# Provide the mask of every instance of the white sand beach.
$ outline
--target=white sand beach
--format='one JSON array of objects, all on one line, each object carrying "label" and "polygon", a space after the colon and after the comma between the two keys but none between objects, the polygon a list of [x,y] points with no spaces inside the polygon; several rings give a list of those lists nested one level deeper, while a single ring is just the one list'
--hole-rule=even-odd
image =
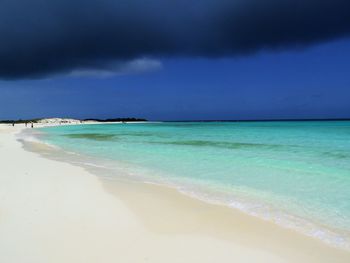
[{"label": "white sand beach", "polygon": [[24,125],[0,125],[0,263],[59,263],[158,262],[202,262],[282,262],[333,263],[350,262],[350,252],[331,247],[317,240],[229,208],[208,204],[181,194],[174,190],[163,187],[144,184],[102,180],[84,169],[70,164],[44,158],[39,154],[24,150],[21,143],[16,139],[16,134],[24,129]]}]

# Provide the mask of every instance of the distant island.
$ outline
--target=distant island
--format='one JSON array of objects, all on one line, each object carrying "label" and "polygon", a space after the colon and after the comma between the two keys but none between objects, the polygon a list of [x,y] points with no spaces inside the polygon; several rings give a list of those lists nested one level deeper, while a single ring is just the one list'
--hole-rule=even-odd
[{"label": "distant island", "polygon": [[111,119],[85,119],[82,121],[87,121],[104,122],[138,122],[142,121],[143,122],[148,120],[141,118],[113,118]]},{"label": "distant island", "polygon": [[0,120],[0,123],[7,124],[11,124],[16,123],[14,124],[27,123],[38,123],[42,124],[59,123],[63,123],[61,124],[68,123],[80,123],[99,122],[103,123],[110,122],[144,122],[148,120],[141,118],[120,118],[100,119],[93,118],[83,119],[63,118],[37,118],[35,119],[28,119],[8,120]]}]

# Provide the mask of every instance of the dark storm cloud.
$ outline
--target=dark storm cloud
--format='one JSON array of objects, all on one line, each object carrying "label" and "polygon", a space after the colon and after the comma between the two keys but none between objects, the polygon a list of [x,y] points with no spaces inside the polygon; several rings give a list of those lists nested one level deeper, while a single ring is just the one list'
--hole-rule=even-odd
[{"label": "dark storm cloud", "polygon": [[27,77],[31,78],[60,73],[70,73],[77,70],[98,70],[114,63],[118,64],[143,57],[172,56],[200,56],[209,57],[243,55],[266,49],[300,48],[315,43],[349,35],[350,31],[350,0],[204,0],[200,1],[182,0],[9,0],[0,0],[0,77],[11,79]]}]

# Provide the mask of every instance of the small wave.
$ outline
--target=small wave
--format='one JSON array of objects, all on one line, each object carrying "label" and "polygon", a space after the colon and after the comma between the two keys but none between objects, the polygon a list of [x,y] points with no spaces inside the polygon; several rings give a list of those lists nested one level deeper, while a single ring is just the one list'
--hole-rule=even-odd
[{"label": "small wave", "polygon": [[349,234],[341,233],[337,231],[334,231],[325,226],[322,226],[302,218],[288,213],[259,202],[255,200],[255,201],[242,200],[238,197],[224,197],[219,195],[196,189],[193,187],[187,187],[183,185],[171,184],[165,184],[177,189],[181,193],[196,199],[215,205],[221,205],[236,209],[244,213],[276,224],[284,228],[291,229],[308,236],[318,239],[327,244],[333,247],[348,250],[350,250],[350,238]]},{"label": "small wave", "polygon": [[37,131],[33,132],[29,132],[25,130],[24,131],[18,134],[17,135],[17,140],[22,142],[25,143],[29,143],[38,145],[42,145],[53,149],[60,149],[60,147],[56,145],[48,143],[49,142],[44,141],[39,137],[43,135],[43,134]]}]

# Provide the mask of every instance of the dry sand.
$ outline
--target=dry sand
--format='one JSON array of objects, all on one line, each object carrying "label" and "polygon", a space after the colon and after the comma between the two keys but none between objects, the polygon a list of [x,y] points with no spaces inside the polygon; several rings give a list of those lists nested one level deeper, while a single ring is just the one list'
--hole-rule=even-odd
[{"label": "dry sand", "polygon": [[137,183],[101,180],[81,167],[74,166],[70,164],[47,159],[36,153],[25,151],[16,139],[16,135],[23,127],[0,125],[0,262],[9,263],[49,263],[62,262],[66,263],[151,262],[202,262],[306,262],[310,263],[337,262],[350,262],[350,253],[330,247],[319,241],[228,208],[208,204],[185,196],[168,188]]}]

